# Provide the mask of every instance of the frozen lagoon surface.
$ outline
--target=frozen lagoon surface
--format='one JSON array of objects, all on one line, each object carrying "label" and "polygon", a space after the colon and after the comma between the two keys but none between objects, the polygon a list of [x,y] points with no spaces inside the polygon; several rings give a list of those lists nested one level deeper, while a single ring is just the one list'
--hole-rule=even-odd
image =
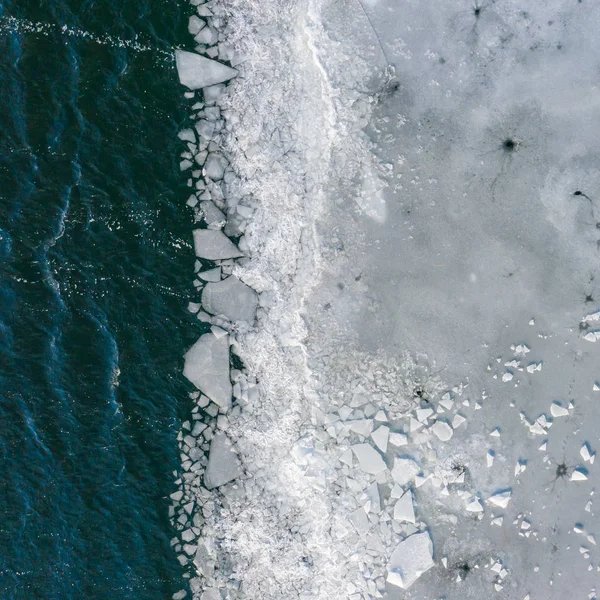
[{"label": "frozen lagoon surface", "polygon": [[[220,23],[211,23],[203,4],[197,8],[210,27],[221,25],[236,56],[227,62],[240,72],[217,102],[226,124],[220,136],[197,120],[190,155],[221,150],[231,162],[213,179],[205,167],[197,201],[213,201],[228,217],[218,244],[228,249],[220,261],[207,241],[196,254],[259,292],[259,302],[231,301],[245,322],[227,322],[226,315],[198,312],[222,346],[225,335],[244,366],[230,370],[234,403],[214,408],[200,375],[197,414],[207,409],[208,427],[194,436],[185,433],[183,491],[178,529],[185,535],[182,555],[189,566],[194,598],[302,598],[527,599],[595,598],[600,581],[595,452],[599,444],[600,348],[600,194],[598,128],[594,126],[600,99],[597,84],[600,6],[584,1],[454,3],[326,1],[296,3],[234,0],[209,7]],[[210,451],[208,476],[198,450]],[[206,232],[222,228],[205,219]],[[218,469],[220,448],[228,446]],[[222,176],[228,185],[213,185]]]}]

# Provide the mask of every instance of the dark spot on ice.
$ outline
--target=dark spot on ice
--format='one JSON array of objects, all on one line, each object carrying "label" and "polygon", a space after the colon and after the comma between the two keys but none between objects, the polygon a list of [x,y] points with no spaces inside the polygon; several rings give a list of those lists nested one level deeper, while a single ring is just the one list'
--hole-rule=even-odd
[{"label": "dark spot on ice", "polygon": [[359,275],[355,277],[355,281],[357,281],[357,282],[361,280],[362,278],[362,273],[360,274]]},{"label": "dark spot on ice", "polygon": [[462,579],[465,579],[468,575],[470,573],[471,569],[470,565],[467,563],[463,563],[457,567]]},{"label": "dark spot on ice", "polygon": [[446,59],[442,57],[439,58],[439,62],[440,64],[444,64],[446,63]]},{"label": "dark spot on ice", "polygon": [[586,304],[595,302],[595,300],[591,294],[585,294],[584,297],[584,301]]},{"label": "dark spot on ice", "polygon": [[565,463],[561,463],[557,465],[556,472],[556,476],[557,478],[561,477],[563,478],[567,476],[568,472],[568,468],[566,464]]},{"label": "dark spot on ice", "polygon": [[340,281],[337,285],[337,286],[340,290],[344,290],[344,286],[345,287],[343,283],[341,282]]},{"label": "dark spot on ice", "polygon": [[331,302],[330,304],[329,302],[325,304],[324,307],[325,310],[329,310],[331,307]]},{"label": "dark spot on ice", "polygon": [[481,7],[475,7],[473,11],[474,16],[477,18],[480,16],[481,12]]},{"label": "dark spot on ice", "polygon": [[506,138],[502,143],[502,148],[507,152],[511,152],[515,150],[517,146],[517,143],[511,138]]},{"label": "dark spot on ice", "polygon": [[457,475],[457,477],[461,475],[466,472],[467,468],[465,465],[460,462],[456,461],[452,464],[451,468],[453,472]]},{"label": "dark spot on ice", "polygon": [[577,190],[572,194],[575,196],[579,196],[583,195],[583,192],[579,191],[581,190]]}]

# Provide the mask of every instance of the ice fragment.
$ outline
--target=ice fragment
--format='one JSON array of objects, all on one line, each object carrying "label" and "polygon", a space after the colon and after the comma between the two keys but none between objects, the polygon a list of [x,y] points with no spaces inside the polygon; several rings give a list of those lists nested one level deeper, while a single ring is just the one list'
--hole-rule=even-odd
[{"label": "ice fragment", "polygon": [[179,77],[180,83],[191,89],[198,89],[214,85],[231,79],[236,76],[237,71],[217,61],[206,58],[195,53],[179,50],[175,51],[176,64]]},{"label": "ice fragment", "polygon": [[387,582],[403,589],[408,589],[421,575],[435,565],[432,557],[433,547],[431,539],[428,532],[423,532],[412,535],[401,542],[395,549],[390,558],[388,565],[388,573]]}]

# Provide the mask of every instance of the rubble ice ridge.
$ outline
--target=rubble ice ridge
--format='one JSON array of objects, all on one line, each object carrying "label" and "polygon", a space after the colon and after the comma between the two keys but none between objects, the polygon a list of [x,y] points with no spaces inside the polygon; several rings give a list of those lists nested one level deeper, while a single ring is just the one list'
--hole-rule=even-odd
[{"label": "rubble ice ridge", "polygon": [[[191,126],[178,134],[188,149],[181,154],[180,168],[192,192],[187,201],[199,226],[194,232],[197,277],[193,283],[201,297],[189,303],[189,310],[211,327],[186,354],[185,376],[200,389],[191,395],[195,405],[179,436],[182,464],[169,512],[178,535],[171,541],[189,580],[192,597],[204,600],[227,598],[333,598],[345,588],[348,598],[379,597],[382,578],[377,583],[359,573],[371,559],[360,549],[349,565],[348,544],[334,542],[329,532],[334,509],[331,484],[339,479],[339,461],[324,451],[320,408],[314,395],[303,342],[307,332],[301,314],[304,301],[321,270],[314,226],[332,170],[332,156],[340,169],[349,162],[370,172],[376,170],[358,121],[367,123],[370,97],[362,98],[374,73],[357,50],[335,52],[351,67],[344,82],[331,80],[321,60],[334,46],[324,33],[315,3],[233,0],[226,2],[191,0],[196,12],[189,18],[189,29],[197,44],[198,61],[192,53],[179,53],[180,80],[192,90],[185,94],[192,104]],[[244,365],[241,369],[226,365],[227,348]],[[227,401],[229,386],[223,371],[228,368],[232,402]],[[182,590],[174,596],[184,599],[188,591]],[[355,103],[361,97],[360,112],[357,116]],[[344,85],[343,93],[334,87]]]}]

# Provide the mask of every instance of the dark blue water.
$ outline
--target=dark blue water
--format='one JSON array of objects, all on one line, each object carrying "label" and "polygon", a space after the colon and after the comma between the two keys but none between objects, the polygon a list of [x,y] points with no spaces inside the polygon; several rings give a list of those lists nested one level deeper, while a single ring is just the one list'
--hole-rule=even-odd
[{"label": "dark blue water", "polygon": [[[168,495],[174,491],[172,471],[179,467],[176,436],[185,407],[186,385],[181,376],[182,354],[198,334],[186,309],[194,260],[189,246],[191,223],[185,208],[185,180],[179,175],[177,131],[185,117],[182,91],[165,50],[187,43],[187,3],[170,0],[0,0],[0,597],[4,599],[165,599],[182,587],[181,571],[169,544]],[[60,31],[61,24],[110,39],[137,40],[155,50],[141,51],[113,43],[99,44],[81,35],[69,36]],[[42,33],[31,32],[30,22],[45,23]]]}]

